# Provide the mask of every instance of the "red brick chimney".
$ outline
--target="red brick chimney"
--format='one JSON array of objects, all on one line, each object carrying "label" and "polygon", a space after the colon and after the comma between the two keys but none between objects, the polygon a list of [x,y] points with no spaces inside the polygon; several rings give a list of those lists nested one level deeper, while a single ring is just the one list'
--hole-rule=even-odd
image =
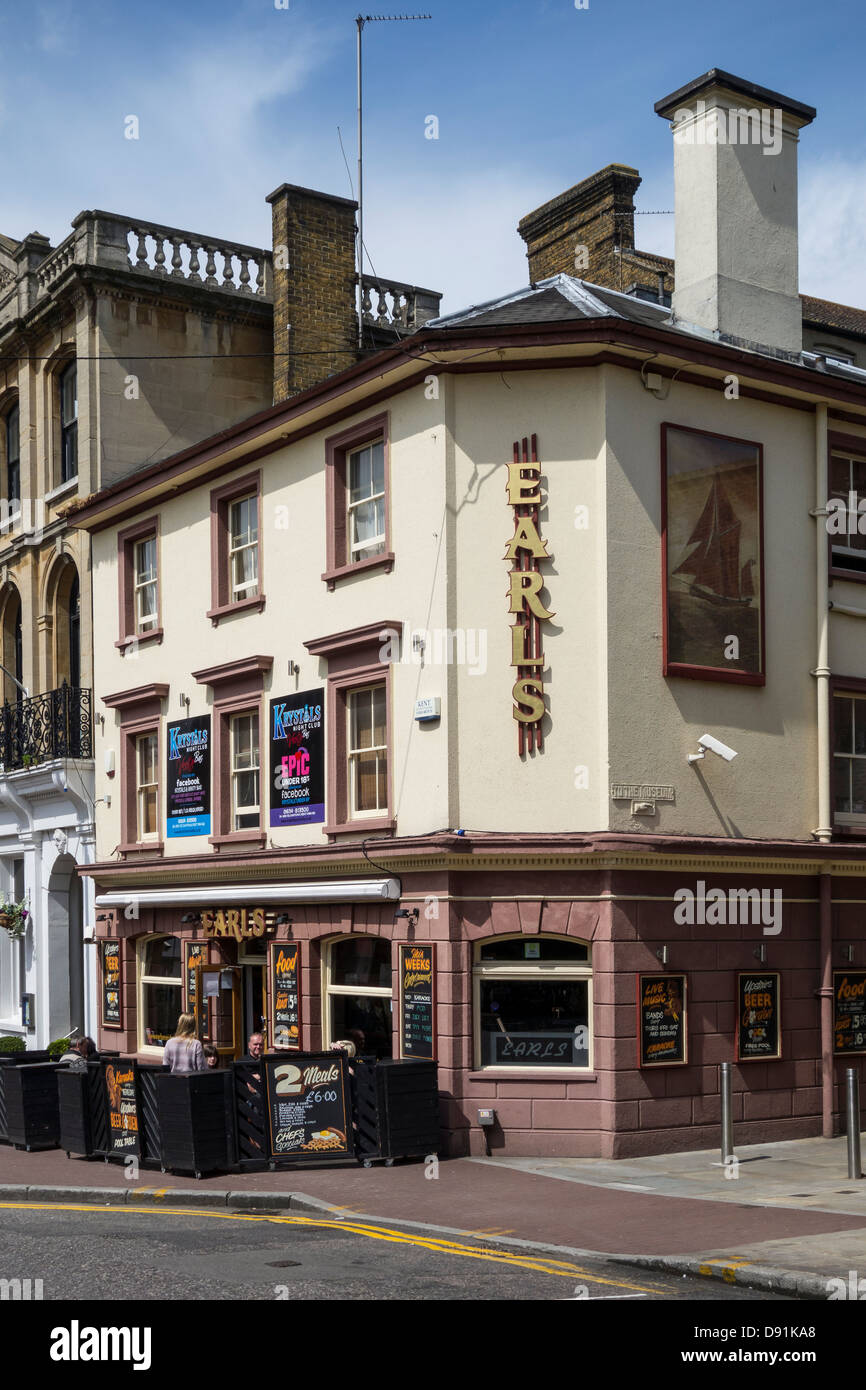
[{"label": "red brick chimney", "polygon": [[357,319],[355,283],[356,203],[347,199],[284,183],[267,198],[272,207],[274,265],[273,270],[274,315],[274,398],[275,404],[352,365],[357,359]]}]

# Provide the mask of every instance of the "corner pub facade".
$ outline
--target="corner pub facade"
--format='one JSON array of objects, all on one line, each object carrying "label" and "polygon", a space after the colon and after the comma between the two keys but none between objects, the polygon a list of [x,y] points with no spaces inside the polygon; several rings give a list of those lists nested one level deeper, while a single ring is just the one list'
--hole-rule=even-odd
[{"label": "corner pub facade", "polygon": [[[96,936],[101,969],[99,1046],[156,1062],[181,1010],[192,1005],[227,1059],[261,1026],[269,1049],[318,1050],[349,1034],[366,1056],[436,1055],[444,1152],[618,1157],[716,1146],[720,1132],[719,1063],[733,1062],[736,1143],[839,1133],[844,1066],[862,1068],[865,1043],[866,692],[862,552],[826,527],[827,503],[866,468],[866,374],[805,348],[796,278],[796,140],[811,108],[714,71],[659,104],[659,114],[725,112],[744,99],[785,113],[779,159],[697,140],[676,163],[677,277],[673,309],[558,272],[505,299],[427,324],[410,339],[76,506],[70,522],[91,532],[94,594],[97,821]],[[731,295],[695,292],[712,238],[702,221],[742,216],[774,218],[774,240],[752,227],[752,246],[773,246],[772,264],[745,264]],[[725,199],[700,199],[708,178],[725,179]],[[758,179],[773,180],[773,197],[752,197]]]}]

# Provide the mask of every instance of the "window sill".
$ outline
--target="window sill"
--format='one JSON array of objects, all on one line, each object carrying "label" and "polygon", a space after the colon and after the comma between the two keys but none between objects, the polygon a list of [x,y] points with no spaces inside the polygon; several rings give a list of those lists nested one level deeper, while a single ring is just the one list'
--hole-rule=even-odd
[{"label": "window sill", "polygon": [[320,576],[327,585],[329,590],[333,591],[338,582],[355,574],[361,574],[383,568],[387,574],[394,568],[395,558],[394,552],[385,552],[368,559],[344,565],[326,571]]},{"label": "window sill", "polygon": [[207,611],[206,616],[211,619],[213,626],[217,626],[222,618],[235,614],[255,610],[262,611],[265,606],[266,599],[264,594],[260,594],[253,597],[236,602],[219,606]]},{"label": "window sill", "polygon": [[266,832],[262,830],[250,829],[209,836],[209,843],[218,850],[223,846],[246,844],[257,845],[257,847],[264,847],[267,837]]},{"label": "window sill", "polygon": [[78,489],[78,475],[74,476],[47,492],[44,497],[44,501],[48,504],[74,494]]},{"label": "window sill", "polygon": [[599,1079],[596,1072],[573,1068],[543,1068],[525,1067],[503,1068],[491,1067],[469,1072],[466,1080],[471,1081],[501,1081],[514,1080],[524,1083],[531,1078],[541,1081],[566,1081],[570,1083],[595,1083]]},{"label": "window sill", "polygon": [[396,828],[396,819],[386,817],[355,820],[348,822],[322,826],[323,833],[331,837],[343,836],[351,834],[363,835],[372,830],[386,830],[392,833]]},{"label": "window sill", "polygon": [[150,643],[161,644],[164,637],[164,630],[160,627],[140,634],[132,634],[114,642],[115,647],[123,653],[130,647],[137,650]]},{"label": "window sill", "polygon": [[118,846],[118,852],[126,856],[145,856],[150,855],[157,857],[164,855],[164,842],[160,840],[122,843]]},{"label": "window sill", "polygon": [[836,565],[831,565],[829,572],[830,578],[861,584],[866,583],[866,572],[850,570]]}]

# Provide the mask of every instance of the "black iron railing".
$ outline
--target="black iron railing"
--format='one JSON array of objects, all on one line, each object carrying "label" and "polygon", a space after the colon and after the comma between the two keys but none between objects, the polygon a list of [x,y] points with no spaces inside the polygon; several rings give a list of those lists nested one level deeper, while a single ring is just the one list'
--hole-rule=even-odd
[{"label": "black iron railing", "polygon": [[13,703],[5,701],[0,712],[0,762],[4,771],[26,768],[54,759],[65,758],[92,758],[91,689],[72,687],[65,682],[60,688]]}]

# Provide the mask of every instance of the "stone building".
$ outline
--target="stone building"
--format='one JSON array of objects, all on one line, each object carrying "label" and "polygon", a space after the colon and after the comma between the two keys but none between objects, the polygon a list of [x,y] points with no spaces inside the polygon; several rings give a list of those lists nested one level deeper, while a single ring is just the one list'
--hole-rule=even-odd
[{"label": "stone building", "polygon": [[[676,165],[677,272],[670,305],[594,283],[547,262],[532,285],[422,329],[277,405],[80,503],[70,520],[91,535],[95,570],[97,753],[96,933],[102,958],[120,962],[120,991],[101,1000],[101,1042],[153,1063],[183,1005],[230,1058],[264,1020],[269,1047],[314,1050],[351,1035],[372,1056],[435,1054],[449,1151],[620,1156],[713,1144],[719,1135],[719,1062],[732,1061],[738,1142],[834,1132],[842,1061],[862,1069],[866,1043],[861,882],[866,829],[862,541],[826,525],[866,462],[866,372],[812,346],[797,283],[796,146],[811,107],[713,71],[658,105],[675,130],[749,105],[782,121],[779,151],[698,140]],[[129,609],[116,600],[136,584],[132,542],[153,540],[161,637],[127,665]],[[627,211],[629,170],[595,180]],[[543,227],[550,248],[573,246],[574,219],[557,235],[555,208]],[[428,988],[407,1025],[406,990],[427,972]],[[726,254],[734,229],[748,230],[739,260]]]}]

